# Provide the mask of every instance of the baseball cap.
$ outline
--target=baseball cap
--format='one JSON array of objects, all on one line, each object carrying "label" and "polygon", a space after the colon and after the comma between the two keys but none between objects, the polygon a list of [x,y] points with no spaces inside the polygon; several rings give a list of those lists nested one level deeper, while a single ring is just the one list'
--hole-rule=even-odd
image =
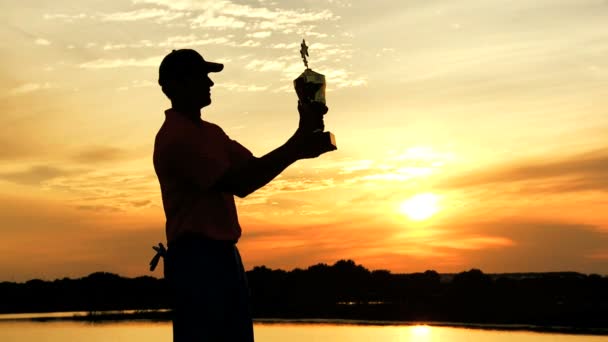
[{"label": "baseball cap", "polygon": [[182,79],[194,74],[214,72],[219,72],[224,68],[223,64],[206,61],[197,51],[190,49],[181,49],[177,50],[174,50],[164,57],[159,68],[159,79],[158,81],[161,86],[168,80],[173,79]]}]

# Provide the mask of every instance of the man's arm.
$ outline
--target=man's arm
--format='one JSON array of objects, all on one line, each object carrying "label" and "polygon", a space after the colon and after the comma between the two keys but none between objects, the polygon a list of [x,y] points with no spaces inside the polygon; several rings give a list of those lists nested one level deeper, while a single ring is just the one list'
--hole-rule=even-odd
[{"label": "man's arm", "polygon": [[286,143],[265,155],[259,158],[253,157],[243,164],[236,168],[230,170],[224,174],[215,186],[218,190],[232,193],[239,197],[245,197],[268,183],[297,160],[302,159],[314,158],[326,152],[332,151],[336,148],[327,144],[327,140],[322,132],[310,133],[304,133],[298,130]]}]

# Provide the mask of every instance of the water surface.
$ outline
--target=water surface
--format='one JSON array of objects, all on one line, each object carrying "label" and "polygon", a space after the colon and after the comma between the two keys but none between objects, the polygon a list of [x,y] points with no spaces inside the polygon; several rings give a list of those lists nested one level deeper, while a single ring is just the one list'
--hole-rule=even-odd
[{"label": "water surface", "polygon": [[[421,325],[365,325],[310,323],[255,323],[256,342],[322,342],[362,342],[366,341],[401,342],[541,342],[608,342],[608,336],[577,335],[520,331],[506,331],[449,327],[440,327]],[[69,342],[76,341],[99,342],[120,342],[124,341],[171,342],[171,322],[155,322],[127,321],[95,323],[72,321],[56,321],[40,322],[20,319],[18,320],[0,320],[0,341],[7,342]]]}]

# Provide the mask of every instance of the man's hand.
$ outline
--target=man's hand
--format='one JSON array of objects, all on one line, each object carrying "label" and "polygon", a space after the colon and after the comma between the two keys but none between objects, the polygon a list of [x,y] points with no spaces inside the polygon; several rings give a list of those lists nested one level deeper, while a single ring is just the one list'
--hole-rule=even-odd
[{"label": "man's hand", "polygon": [[328,112],[328,107],[324,104],[319,102],[315,102],[307,103],[298,102],[299,121],[298,132],[306,133],[310,133],[318,130],[323,132],[324,128],[323,116]]},{"label": "man's hand", "polygon": [[306,159],[315,158],[327,152],[336,150],[336,147],[331,144],[329,133],[325,132],[302,132],[298,130],[288,141],[286,144],[297,159]]}]

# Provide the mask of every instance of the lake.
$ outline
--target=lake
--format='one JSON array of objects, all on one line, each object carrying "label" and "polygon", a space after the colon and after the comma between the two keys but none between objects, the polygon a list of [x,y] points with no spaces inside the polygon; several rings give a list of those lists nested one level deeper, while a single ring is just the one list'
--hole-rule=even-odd
[{"label": "lake", "polygon": [[[256,342],[309,342],[313,341],[352,342],[376,341],[387,342],[393,341],[398,342],[506,342],[510,341],[525,342],[608,342],[608,336],[578,335],[524,331],[477,329],[455,327],[416,325],[371,325],[310,322],[305,323],[255,322]],[[91,342],[120,342],[125,341],[171,342],[171,322],[123,321],[97,323],[55,320],[43,322],[28,320],[32,315],[0,315],[0,342],[31,342],[35,341],[54,342],[86,341]]]}]

